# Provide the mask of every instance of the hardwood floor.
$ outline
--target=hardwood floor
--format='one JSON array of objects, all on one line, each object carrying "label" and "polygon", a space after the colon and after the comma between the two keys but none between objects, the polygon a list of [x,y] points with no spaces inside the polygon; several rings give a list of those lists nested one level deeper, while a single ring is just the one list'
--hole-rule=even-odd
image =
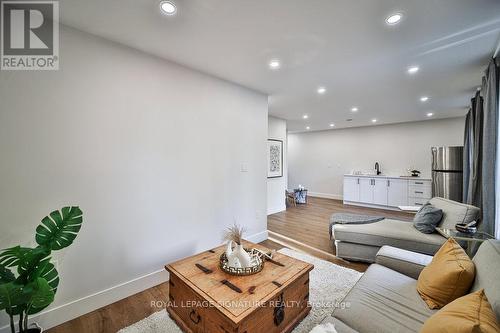
[{"label": "hardwood floor", "polygon": [[[341,201],[310,197],[307,204],[289,208],[283,212],[268,216],[268,227],[271,238],[259,244],[274,250],[279,250],[285,246],[302,251],[331,262],[363,272],[367,268],[368,264],[349,262],[336,257],[328,234],[329,219],[332,213],[339,212],[344,212],[374,215],[379,215],[401,219],[411,219],[412,215],[406,213],[351,206],[344,206]],[[50,333],[113,333],[140,320],[161,309],[163,304],[168,300],[168,283],[164,283],[84,315],[46,331]]]},{"label": "hardwood floor", "polygon": [[346,267],[362,271],[366,270],[367,265],[362,263],[349,262],[336,257],[332,240],[330,240],[329,233],[330,216],[334,213],[348,213],[374,215],[405,220],[412,220],[413,214],[403,212],[361,207],[356,206],[344,205],[342,201],[322,198],[308,197],[308,204],[288,207],[285,211],[268,216],[268,224],[269,238],[284,245],[308,252],[318,257]]},{"label": "hardwood floor", "polygon": [[342,201],[322,198],[308,197],[308,204],[289,207],[285,211],[268,216],[268,230],[329,253],[335,254],[335,250],[329,237],[329,224],[330,216],[334,213],[349,213],[384,216],[390,218],[409,220],[414,216],[404,212],[377,209],[346,205],[343,205]]},{"label": "hardwood floor", "polygon": [[[169,283],[164,283],[116,302],[62,324],[46,331],[48,333],[115,333],[120,329],[131,325],[155,312],[162,310],[164,305],[168,300]],[[278,250],[284,247],[280,244],[267,240],[259,244],[274,250]]]},{"label": "hardwood floor", "polygon": [[89,313],[55,327],[45,332],[52,333],[115,333],[120,329],[130,325],[144,318],[157,311],[160,311],[163,307],[154,305],[153,307],[152,303],[156,303],[163,304],[168,301],[168,291],[169,285],[168,282],[151,288]]}]

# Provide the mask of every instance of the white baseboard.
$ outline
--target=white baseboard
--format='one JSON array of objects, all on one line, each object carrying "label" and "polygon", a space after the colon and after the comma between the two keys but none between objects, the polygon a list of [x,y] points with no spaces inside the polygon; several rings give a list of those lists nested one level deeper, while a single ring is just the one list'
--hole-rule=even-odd
[{"label": "white baseboard", "polygon": [[266,230],[263,231],[250,236],[244,238],[247,240],[254,243],[259,243],[263,241],[268,239],[268,231]]},{"label": "white baseboard", "polygon": [[345,205],[362,206],[360,207],[374,208],[386,210],[397,211],[401,211],[399,208],[395,207],[372,204],[363,203],[347,201],[343,201],[344,206]]},{"label": "white baseboard", "polygon": [[277,207],[269,207],[267,210],[267,215],[270,215],[281,212],[286,210],[286,205],[282,204],[284,205]]},{"label": "white baseboard", "polygon": [[314,197],[325,198],[339,200],[343,200],[343,196],[338,194],[322,193],[318,192],[314,192],[308,191],[308,195]]},{"label": "white baseboard", "polygon": [[[169,277],[168,273],[164,268],[112,287],[67,303],[51,308],[31,317],[30,321],[37,321],[44,329],[48,329],[88,313],[142,291],[162,283],[168,281]],[[268,239],[268,231],[265,230],[245,238],[251,242],[258,243]],[[10,333],[10,326],[7,325],[0,328],[0,333]]]}]

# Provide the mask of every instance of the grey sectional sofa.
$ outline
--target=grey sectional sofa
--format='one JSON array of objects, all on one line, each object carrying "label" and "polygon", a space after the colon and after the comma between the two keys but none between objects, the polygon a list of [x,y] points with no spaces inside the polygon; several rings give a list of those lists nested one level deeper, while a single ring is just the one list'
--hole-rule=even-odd
[{"label": "grey sectional sofa", "polygon": [[[420,272],[431,260],[431,256],[387,246],[383,246],[376,256],[376,263],[371,265],[354,287],[343,300],[344,308],[340,307],[334,311],[332,315],[324,319],[323,323],[333,322],[338,333],[384,333],[388,332],[397,333],[418,332],[426,320],[437,311],[429,309],[416,290],[417,279]],[[500,240],[490,240],[482,244],[473,259],[476,267],[476,277],[471,292],[484,288],[486,295],[496,314],[498,320],[500,320]]]},{"label": "grey sectional sofa", "polygon": [[[439,249],[446,239],[437,233],[427,234],[422,233],[413,227],[413,223],[405,221],[390,219],[385,219],[378,222],[367,224],[337,224],[332,227],[332,232],[337,256],[346,259],[374,263],[376,253],[384,245],[388,245],[425,254],[433,255]],[[430,199],[432,205],[443,210],[443,218],[439,225],[440,227],[449,228],[453,228],[458,223],[467,223],[480,217],[480,209],[476,207],[437,197]]]}]

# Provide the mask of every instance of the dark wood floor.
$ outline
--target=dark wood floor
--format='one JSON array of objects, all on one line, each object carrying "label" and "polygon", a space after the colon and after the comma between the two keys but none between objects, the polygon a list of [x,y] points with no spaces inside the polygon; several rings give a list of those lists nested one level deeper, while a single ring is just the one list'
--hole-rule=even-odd
[{"label": "dark wood floor", "polygon": [[[313,255],[340,265],[362,271],[368,268],[366,264],[349,262],[335,257],[328,232],[329,220],[332,213],[339,212],[346,212],[373,215],[379,215],[401,219],[410,219],[410,215],[405,213],[343,205],[341,201],[318,198],[309,198],[308,204],[295,207],[289,207],[286,211],[268,216],[268,229],[270,233],[270,239],[260,243],[271,249],[278,250],[286,246],[307,252]],[[168,301],[168,283],[164,283],[94,311],[46,331],[50,333],[113,333],[140,320],[161,309],[161,307],[151,306],[154,301]]]}]

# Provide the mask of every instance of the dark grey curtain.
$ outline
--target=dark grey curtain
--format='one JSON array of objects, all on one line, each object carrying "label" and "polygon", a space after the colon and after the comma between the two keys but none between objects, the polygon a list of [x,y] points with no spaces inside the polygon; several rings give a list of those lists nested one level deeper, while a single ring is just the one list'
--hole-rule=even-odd
[{"label": "dark grey curtain", "polygon": [[[482,181],[481,175],[482,171],[481,163],[482,159],[482,145],[483,115],[483,101],[479,91],[471,101],[472,106],[468,114],[467,113],[464,146],[464,155],[467,156],[467,164],[464,169],[464,202],[478,207],[482,207],[481,197],[482,193],[481,189]],[[467,185],[465,182],[467,178]]]},{"label": "dark grey curtain", "polygon": [[481,92],[484,98],[483,107],[483,133],[482,170],[482,199],[483,221],[480,230],[495,236],[495,207],[496,203],[495,188],[496,165],[498,129],[499,105],[498,95],[499,91],[499,85],[498,66],[494,58],[487,69]]},{"label": "dark grey curtain", "polygon": [[495,190],[496,165],[499,107],[499,68],[494,58],[490,63],[483,78],[481,90],[477,92],[471,103],[471,107],[466,117],[464,140],[464,173],[463,196],[464,202],[482,208],[482,222],[479,229],[492,235],[495,235],[495,207],[496,203]]}]

